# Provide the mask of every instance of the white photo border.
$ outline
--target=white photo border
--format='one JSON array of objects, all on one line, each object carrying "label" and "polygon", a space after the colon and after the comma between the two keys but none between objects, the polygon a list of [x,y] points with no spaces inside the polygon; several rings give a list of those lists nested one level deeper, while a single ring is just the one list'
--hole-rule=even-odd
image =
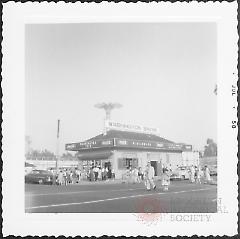
[{"label": "white photo border", "polygon": [[[190,3],[140,3],[134,4],[116,3],[67,3],[63,2],[53,3],[21,3],[9,2],[3,4],[3,40],[2,44],[3,58],[2,86],[3,94],[3,121],[2,125],[3,139],[2,153],[3,167],[3,182],[2,186],[3,202],[3,235],[28,236],[60,235],[69,236],[100,236],[104,235],[125,236],[175,236],[179,235],[184,236],[200,235],[207,236],[225,235],[232,236],[237,234],[238,191],[237,158],[238,145],[237,140],[238,128],[232,128],[232,121],[237,121],[237,109],[233,110],[233,106],[237,107],[237,96],[232,96],[232,85],[237,86],[237,59],[238,55],[237,12],[237,1],[230,3],[226,2]],[[24,206],[24,169],[25,99],[24,75],[25,71],[24,57],[24,45],[25,23],[70,23],[93,22],[174,22],[172,21],[184,22],[188,21],[195,22],[201,21],[208,22],[216,22],[218,27],[218,124],[218,197],[226,208],[227,213],[211,213],[211,221],[197,222],[171,221],[171,213],[164,221],[158,221],[152,225],[147,225],[137,220],[136,215],[123,213],[115,214],[84,213],[68,214],[63,213],[59,214],[26,214]]]}]

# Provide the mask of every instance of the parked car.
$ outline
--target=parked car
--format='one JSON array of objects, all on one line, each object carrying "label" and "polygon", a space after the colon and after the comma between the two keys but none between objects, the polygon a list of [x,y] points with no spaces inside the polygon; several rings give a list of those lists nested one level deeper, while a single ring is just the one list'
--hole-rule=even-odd
[{"label": "parked car", "polygon": [[25,183],[30,183],[47,184],[52,184],[53,182],[53,174],[51,172],[44,170],[32,170],[29,174],[25,175]]},{"label": "parked car", "polygon": [[181,166],[179,167],[171,173],[170,180],[182,180],[189,179],[189,168],[186,166]]},{"label": "parked car", "polygon": [[217,165],[212,165],[214,166],[209,167],[210,171],[210,176],[217,176]]},{"label": "parked car", "polygon": [[25,162],[25,175],[31,172],[36,166],[27,162]]},{"label": "parked car", "polygon": [[178,173],[177,172],[173,172],[170,177],[170,180],[181,180],[181,179]]}]

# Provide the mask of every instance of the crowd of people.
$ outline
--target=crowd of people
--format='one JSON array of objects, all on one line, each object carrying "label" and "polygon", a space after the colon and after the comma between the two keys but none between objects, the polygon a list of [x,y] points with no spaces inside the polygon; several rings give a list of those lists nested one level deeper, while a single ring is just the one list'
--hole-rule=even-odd
[{"label": "crowd of people", "polygon": [[[129,167],[123,177],[124,180],[129,183],[137,183],[144,182],[145,186],[146,186],[147,190],[156,189],[156,186],[154,182],[154,178],[155,172],[154,167],[151,166],[151,162],[147,162],[147,165],[144,171],[140,166],[139,168],[135,167]],[[189,167],[187,172],[189,176],[189,179],[190,183],[197,183],[195,184],[207,183],[211,182],[210,170],[206,164],[203,169],[199,166],[193,166]],[[171,176],[173,172],[172,173],[171,165],[163,165],[162,170],[161,177],[160,175],[161,184],[163,188],[163,191],[168,191],[170,183]]]},{"label": "crowd of people", "polygon": [[62,169],[58,171],[60,172],[53,172],[53,174],[55,177],[53,184],[54,183],[55,183],[59,185],[63,185],[74,184],[78,183],[81,179],[81,171],[78,169]]},{"label": "crowd of people", "polygon": [[207,165],[204,166],[204,168],[202,168],[199,166],[194,166],[192,165],[189,169],[189,181],[192,183],[196,183],[200,184],[203,183],[207,183],[211,182],[210,170],[209,169]]},{"label": "crowd of people", "polygon": [[[124,174],[124,178],[123,179],[129,183],[139,183],[144,182],[144,184],[148,191],[152,189],[155,190],[156,188],[155,181],[154,183],[155,172],[154,167],[151,166],[151,162],[149,161],[148,161],[145,169],[144,170],[140,167],[129,167],[127,170],[126,174]],[[162,178],[162,179],[163,190],[168,190],[168,187],[170,183],[170,171],[167,167],[163,167]]]},{"label": "crowd of people", "polygon": [[122,180],[123,180],[129,183],[139,183],[143,181],[144,179],[144,172],[141,167],[130,167],[132,166],[128,167],[125,173],[123,174],[122,175]]},{"label": "crowd of people", "polygon": [[[104,181],[112,179],[113,181],[115,178],[115,173],[113,168],[109,167],[101,167],[96,165],[86,169],[87,168],[80,170],[79,168],[69,169],[61,169],[55,174],[55,183],[59,185],[66,185],[79,183],[81,180],[96,181]],[[149,161],[146,166],[144,170],[140,167],[131,167],[127,168],[126,172],[123,176],[122,180],[123,179],[129,183],[139,183],[143,182],[148,190],[152,189],[156,189],[156,184],[155,186],[154,180],[155,172],[154,167],[151,166],[151,162]],[[190,183],[194,183],[198,184],[211,182],[210,171],[207,165],[203,168],[191,165],[188,169],[189,179]],[[163,165],[162,169],[161,178],[161,183],[164,191],[168,190],[170,184],[170,180],[172,172],[171,166]]]},{"label": "crowd of people", "polygon": [[108,167],[104,167],[102,168],[99,166],[93,166],[87,169],[86,168],[81,170],[78,168],[74,168],[66,169],[68,168],[58,170],[58,172],[51,170],[54,176],[54,184],[63,185],[75,184],[78,183],[83,180],[94,181],[102,181],[111,179],[115,180],[115,174],[114,169]]},{"label": "crowd of people", "polygon": [[103,181],[111,179],[115,180],[115,170],[110,167],[93,166],[86,172],[88,173],[86,173],[88,181],[98,181],[102,180]]}]

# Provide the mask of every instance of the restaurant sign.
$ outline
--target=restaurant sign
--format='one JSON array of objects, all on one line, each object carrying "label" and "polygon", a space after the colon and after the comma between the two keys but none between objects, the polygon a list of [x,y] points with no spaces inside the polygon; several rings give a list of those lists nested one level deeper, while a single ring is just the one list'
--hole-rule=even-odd
[{"label": "restaurant sign", "polygon": [[133,140],[129,139],[107,139],[103,140],[96,140],[88,141],[77,143],[66,144],[65,148],[66,150],[75,151],[87,149],[102,148],[116,147],[121,148],[126,148],[145,149],[156,149],[160,150],[179,151],[191,151],[192,149],[192,145],[188,145],[171,143],[163,143],[152,141]]},{"label": "restaurant sign", "polygon": [[113,130],[127,131],[134,132],[150,134],[159,135],[159,129],[157,128],[143,126],[137,125],[128,124],[122,123],[111,121],[105,121],[105,127],[107,131],[112,129]]},{"label": "restaurant sign", "polygon": [[86,141],[78,143],[76,143],[66,144],[65,147],[66,150],[74,151],[82,149],[97,148],[101,148],[113,146],[113,139],[105,140],[98,140]]},{"label": "restaurant sign", "polygon": [[132,140],[126,139],[125,140],[121,139],[116,139],[115,142],[115,146],[118,147],[136,148],[155,149],[167,150],[186,151],[192,150],[192,146],[190,145],[186,145],[171,143],[162,143],[151,141]]}]

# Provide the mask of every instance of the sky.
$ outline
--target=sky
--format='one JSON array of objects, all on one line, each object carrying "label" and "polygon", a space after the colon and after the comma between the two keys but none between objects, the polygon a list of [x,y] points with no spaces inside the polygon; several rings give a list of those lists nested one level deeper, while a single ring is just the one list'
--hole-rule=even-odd
[{"label": "sky", "polygon": [[25,69],[26,75],[25,86],[26,98],[25,96],[26,133],[31,139],[31,148],[41,150],[47,149],[56,153],[57,138],[57,120],[60,119],[60,153],[65,152],[65,144],[83,141],[102,133],[105,114],[103,110],[93,107],[96,103],[107,102],[118,102],[124,107],[112,111],[111,119],[115,121],[159,128],[161,137],[177,142],[192,144],[195,149],[202,150],[208,137],[217,142],[217,96],[213,93],[214,87],[217,82],[217,32],[215,23],[168,23],[89,23],[67,24],[32,24],[26,25],[25,34]]}]

